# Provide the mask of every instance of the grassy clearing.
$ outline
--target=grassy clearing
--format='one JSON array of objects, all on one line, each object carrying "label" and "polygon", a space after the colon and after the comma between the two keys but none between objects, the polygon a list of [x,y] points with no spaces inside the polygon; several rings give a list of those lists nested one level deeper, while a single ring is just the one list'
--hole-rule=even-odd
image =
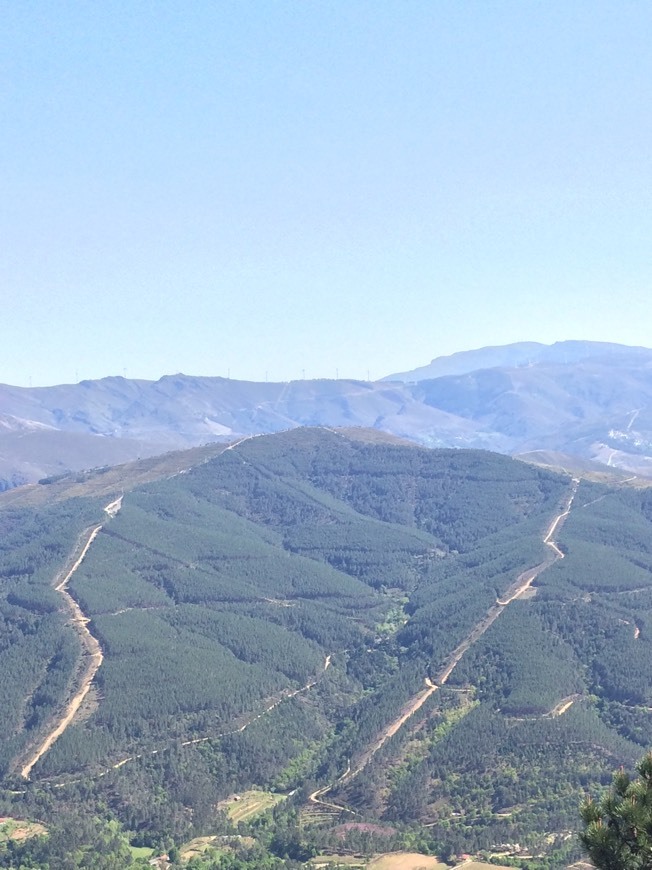
[{"label": "grassy clearing", "polygon": [[[367,866],[367,870],[448,870],[447,865],[442,863],[434,856],[428,856],[417,853],[402,853],[389,853],[379,856],[371,861]],[[471,865],[465,865],[466,868]]]},{"label": "grassy clearing", "polygon": [[9,817],[0,817],[0,842],[5,842],[9,840],[24,840],[31,837],[43,835],[47,833],[46,827],[38,823]]},{"label": "grassy clearing", "polygon": [[285,799],[285,795],[278,794],[257,790],[250,790],[220,803],[219,808],[225,810],[231,821],[235,824],[249,819],[270,809]]},{"label": "grassy clearing", "polygon": [[375,629],[377,634],[384,638],[390,637],[395,634],[408,621],[408,617],[405,611],[405,606],[409,600],[406,596],[401,595],[398,601],[392,604],[387,613],[383,622],[375,626]]},{"label": "grassy clearing", "polygon": [[151,858],[154,854],[154,849],[149,847],[145,847],[131,846],[130,844],[129,848],[134,859],[138,859],[143,858],[147,859]]}]

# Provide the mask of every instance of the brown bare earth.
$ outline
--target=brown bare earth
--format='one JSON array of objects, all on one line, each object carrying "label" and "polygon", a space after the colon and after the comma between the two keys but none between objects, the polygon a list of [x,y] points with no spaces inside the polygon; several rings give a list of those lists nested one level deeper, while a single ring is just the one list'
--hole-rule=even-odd
[{"label": "brown bare earth", "polygon": [[[30,755],[20,771],[22,778],[29,779],[32,768],[49,750],[54,743],[64,732],[73,720],[90,689],[93,680],[103,660],[103,652],[97,639],[93,636],[88,627],[89,619],[85,616],[76,600],[72,597],[67,588],[69,581],[81,564],[102,528],[102,523],[85,530],[71,555],[72,565],[54,587],[63,597],[65,604],[71,615],[73,625],[81,641],[84,652],[82,660],[82,670],[77,682],[77,688],[65,707],[59,719],[39,745]],[[110,518],[114,517],[120,509],[122,501],[122,495],[109,503],[104,509]]]},{"label": "brown bare earth", "polygon": [[31,837],[44,835],[48,832],[45,827],[40,823],[9,817],[0,817],[0,843],[10,840],[21,841]]},{"label": "brown bare earth", "polygon": [[479,870],[514,870],[514,868],[508,866],[492,864],[478,861],[465,861],[453,868],[453,870]]},{"label": "brown bare earth", "polygon": [[183,862],[187,862],[196,857],[200,857],[206,853],[215,852],[215,843],[219,840],[218,836],[211,836],[197,837],[185,844],[180,850],[180,856]]},{"label": "brown bare earth", "polygon": [[367,870],[448,870],[447,865],[441,863],[438,858],[417,853],[399,852],[401,853],[389,853],[378,857],[372,860],[367,866]]},{"label": "brown bare earth", "polygon": [[311,859],[309,866],[316,868],[316,870],[334,865],[339,868],[363,868],[367,867],[367,862],[366,858],[347,855],[329,854],[322,854]]},{"label": "brown bare earth", "polygon": [[561,700],[547,715],[548,718],[557,718],[567,712],[574,703],[581,698],[581,695],[575,694]]}]

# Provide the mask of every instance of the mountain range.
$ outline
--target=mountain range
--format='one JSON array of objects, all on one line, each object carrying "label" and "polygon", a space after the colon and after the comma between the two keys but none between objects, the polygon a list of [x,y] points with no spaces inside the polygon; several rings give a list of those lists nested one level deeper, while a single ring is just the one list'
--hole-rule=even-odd
[{"label": "mountain range", "polygon": [[430,364],[405,372],[386,376],[383,380],[392,381],[421,381],[451,375],[460,375],[487,368],[496,368],[529,367],[542,363],[570,365],[590,359],[600,359],[606,362],[616,362],[620,359],[634,361],[638,358],[641,363],[649,361],[652,354],[652,350],[642,347],[632,347],[612,343],[569,340],[547,345],[536,342],[520,342],[502,346],[492,346],[476,350],[464,351],[433,359]]},{"label": "mountain range", "polygon": [[246,435],[277,432],[301,426],[371,427],[429,447],[466,447],[487,449],[562,466],[594,462],[637,475],[652,475],[652,349],[594,342],[567,341],[549,345],[526,342],[465,352],[434,359],[429,365],[371,382],[351,380],[307,380],[278,383],[263,383],[176,374],[152,381],[111,377],[69,385],[29,388],[0,385],[0,488],[7,488],[70,471],[118,463],[214,441],[230,441]]}]

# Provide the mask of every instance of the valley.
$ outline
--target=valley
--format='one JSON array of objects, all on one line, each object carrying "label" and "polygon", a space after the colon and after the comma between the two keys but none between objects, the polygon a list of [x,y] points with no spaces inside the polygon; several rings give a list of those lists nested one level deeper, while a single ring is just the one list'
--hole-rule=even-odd
[{"label": "valley", "polygon": [[[551,559],[525,572],[518,577],[513,588],[508,589],[504,600],[498,598],[486,614],[474,625],[469,633],[456,648],[433,680],[429,676],[425,677],[425,688],[413,697],[398,717],[386,727],[375,741],[360,756],[353,767],[349,761],[346,771],[334,782],[313,792],[308,798],[311,803],[347,812],[354,812],[347,808],[321,799],[337,786],[348,782],[361,773],[374,756],[390,738],[394,736],[437,690],[444,686],[463,657],[468,651],[484,634],[508,606],[530,588],[535,579],[556,560],[565,557],[552,537],[569,514],[580,482],[578,478],[573,478],[570,491],[562,511],[553,518],[543,538],[543,543],[552,549],[553,554]],[[546,715],[553,717],[561,715],[569,709],[576,699],[564,699]]]},{"label": "valley", "polygon": [[[40,487],[53,498],[34,503],[30,488],[0,497],[0,604],[3,682],[0,813],[56,827],[70,817],[106,815],[139,847],[235,834],[299,858],[309,846],[325,854],[350,849],[375,854],[414,849],[439,854],[540,854],[557,866],[573,856],[577,803],[583,793],[603,787],[617,764],[632,765],[652,737],[647,708],[652,705],[652,552],[649,545],[652,509],[648,490],[575,478],[481,451],[428,450],[361,433],[314,428],[258,437],[167,458],[165,465],[139,464]],[[230,796],[254,790],[271,796],[268,811],[235,822],[215,808]]]}]

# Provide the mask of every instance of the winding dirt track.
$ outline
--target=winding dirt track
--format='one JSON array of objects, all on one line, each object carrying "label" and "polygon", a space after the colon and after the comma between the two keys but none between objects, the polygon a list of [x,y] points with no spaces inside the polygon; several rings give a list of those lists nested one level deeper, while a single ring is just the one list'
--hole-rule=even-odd
[{"label": "winding dirt track", "polygon": [[[43,757],[71,723],[90,689],[93,680],[104,658],[99,642],[88,629],[89,618],[84,615],[79,605],[67,590],[68,583],[81,564],[98,534],[104,528],[102,523],[84,530],[69,558],[75,561],[54,588],[63,595],[66,604],[72,615],[72,622],[84,646],[86,661],[77,682],[78,687],[53,728],[30,755],[20,772],[21,776],[28,780],[33,767]],[[282,702],[312,689],[332,664],[332,655],[328,654],[325,659],[322,672],[298,689],[286,690],[276,697],[270,700],[262,711],[249,717],[238,727],[226,732],[183,741],[180,746],[191,746],[244,731],[257,721],[272,712]],[[155,755],[170,748],[169,744],[163,747],[125,757],[95,776],[101,777],[143,757]],[[109,517],[114,518],[121,508],[123,495],[103,508]],[[83,781],[86,777],[54,785],[59,787]],[[232,449],[253,435],[249,436],[225,448]]]},{"label": "winding dirt track", "polygon": [[[37,747],[29,755],[20,772],[22,778],[29,780],[31,771],[38,761],[43,757],[71,723],[90,689],[93,680],[104,658],[99,642],[88,629],[89,618],[84,615],[79,605],[67,589],[68,583],[81,564],[98,534],[104,528],[102,523],[85,530],[80,537],[71,555],[72,559],[81,546],[81,551],[70,568],[54,587],[63,597],[66,606],[72,616],[72,623],[81,641],[83,648],[81,671],[76,680],[77,689],[66,705],[56,724]],[[104,511],[110,519],[115,517],[122,507],[123,494],[105,506]],[[256,436],[245,436],[226,447],[224,452],[234,449],[240,444]],[[127,763],[124,761],[115,766]]]},{"label": "winding dirt track", "polygon": [[[100,772],[61,782],[51,782],[53,788],[60,789],[67,786],[102,778],[113,771],[118,770],[130,763],[140,759],[157,755],[166,751],[178,745],[185,747],[192,746],[243,732],[253,724],[273,711],[282,701],[290,699],[311,689],[319,682],[323,675],[331,665],[332,657],[329,653],[325,659],[323,669],[317,676],[298,689],[284,691],[280,695],[266,701],[267,706],[259,713],[253,715],[249,715],[241,725],[228,731],[183,741],[179,744],[171,742],[154,749],[128,756],[114,763]],[[25,792],[18,791],[13,794],[24,794]]]},{"label": "winding dirt track", "polygon": [[[342,810],[355,814],[353,810],[320,799],[337,785],[350,780],[359,774],[382,747],[423,705],[436,690],[444,685],[465,653],[487,630],[509,604],[523,595],[540,573],[564,555],[552,538],[569,514],[580,481],[574,478],[564,510],[553,519],[542,541],[553,550],[551,558],[521,574],[503,599],[499,598],[450,655],[433,680],[425,677],[425,688],[414,697],[395,720],[387,726],[368,750],[363,754],[354,768],[349,764],[346,771],[334,782],[313,792],[308,801],[333,809]],[[86,530],[75,548],[79,554],[70,568],[54,587],[61,594],[72,617],[72,621],[85,650],[85,661],[77,690],[68,703],[55,726],[32,753],[20,771],[22,778],[29,779],[32,768],[48,751],[70,724],[86,696],[103,659],[103,653],[99,643],[87,627],[89,621],[67,588],[69,581],[81,564],[103,526],[99,524]],[[231,733],[242,731],[258,719],[269,713],[283,700],[310,689],[317,683],[316,678],[305,686],[274,701],[262,712]],[[109,517],[114,517],[120,509],[122,501],[121,496],[103,508]],[[143,755],[139,754],[121,760],[108,769],[118,769]],[[205,737],[183,742],[184,746],[197,744],[215,738]],[[328,670],[331,659],[328,655],[323,669]],[[227,449],[232,449],[247,438],[230,445]],[[160,750],[150,750],[149,755],[157,754]]]},{"label": "winding dirt track", "polygon": [[[280,696],[273,700],[259,713],[247,718],[243,724],[236,728],[228,731],[192,739],[181,742],[182,747],[191,746],[218,739],[227,736],[243,732],[253,724],[271,712],[280,705],[282,701],[290,699],[313,688],[321,678],[321,673],[305,685],[298,689],[284,691]],[[129,756],[112,765],[103,772],[98,774],[98,778],[104,776],[112,770],[119,769],[128,763],[144,757],[156,755],[170,748],[170,744],[166,746]],[[330,667],[332,655],[326,655],[322,674]]]},{"label": "winding dirt track", "polygon": [[[79,554],[69,569],[53,588],[63,596],[65,604],[72,616],[72,624],[81,640],[84,651],[82,659],[82,670],[77,681],[77,689],[65,707],[56,724],[32,753],[20,771],[20,775],[25,779],[29,779],[32,768],[43,757],[71,723],[90,689],[93,680],[104,658],[100,644],[88,628],[89,619],[85,616],[77,602],[67,589],[68,583],[83,561],[102,527],[101,523],[86,530],[82,534],[73,553],[81,547]],[[114,517],[120,509],[122,501],[122,495],[103,508],[109,517]]]},{"label": "winding dirt track", "polygon": [[[429,697],[446,683],[455,668],[469,648],[483,635],[509,604],[521,597],[530,587],[535,579],[547,568],[555,562],[564,558],[564,554],[553,540],[553,536],[559,529],[570,512],[579,484],[579,479],[573,477],[571,488],[562,511],[554,517],[542,540],[552,551],[548,559],[537,566],[522,573],[506,593],[504,598],[498,598],[483,617],[477,622],[469,633],[448,657],[434,679],[425,678],[425,688],[410,700],[397,718],[384,729],[374,743],[363,753],[355,767],[349,766],[346,772],[334,782],[313,792],[308,799],[311,803],[355,814],[350,808],[322,800],[335,786],[349,781],[358,775],[381,748],[423,705]],[[561,715],[571,706],[574,700],[564,699],[567,703],[560,711],[555,708],[552,715]]]}]

